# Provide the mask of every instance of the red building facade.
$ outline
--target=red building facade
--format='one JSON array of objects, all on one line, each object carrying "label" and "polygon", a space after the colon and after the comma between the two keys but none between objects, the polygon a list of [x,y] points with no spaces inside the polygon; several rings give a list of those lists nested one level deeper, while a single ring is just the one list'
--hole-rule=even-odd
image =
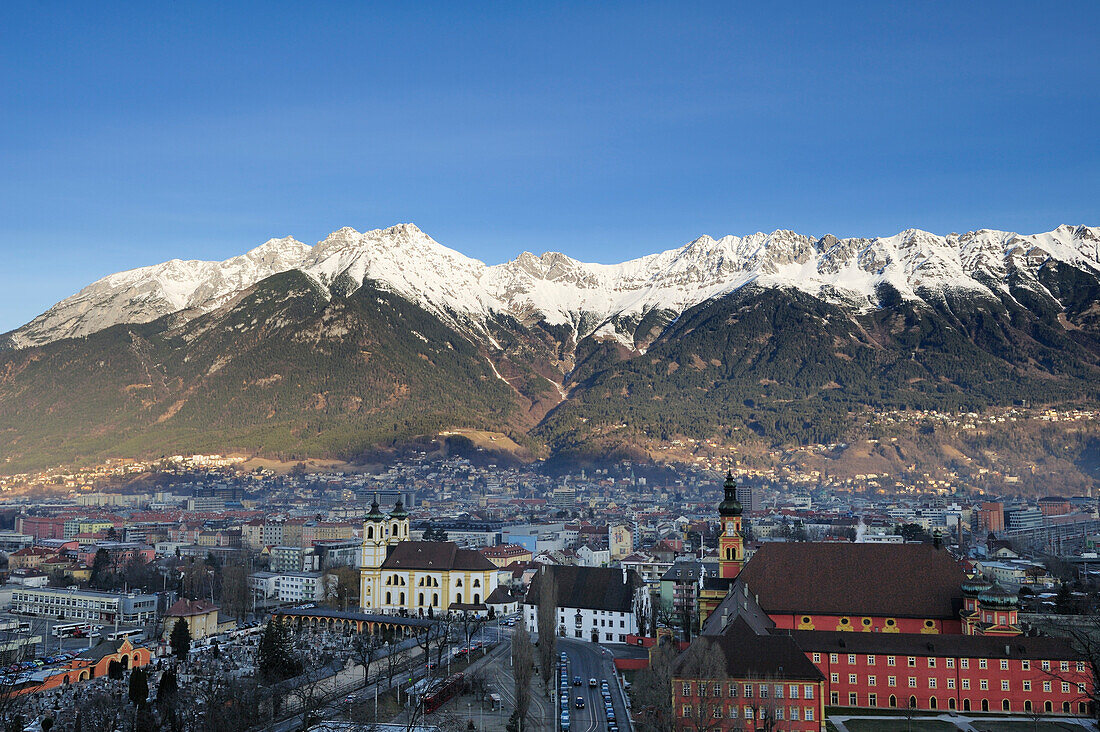
[{"label": "red building facade", "polygon": [[[766,543],[746,565],[737,567],[728,592],[709,614],[697,643],[719,645],[727,656],[726,673],[718,678],[693,678],[690,663],[681,663],[672,685],[674,711],[685,729],[709,716],[712,729],[756,729],[764,706],[785,717],[781,729],[823,730],[826,708],[838,708],[857,715],[860,709],[950,710],[1014,714],[1086,715],[1091,712],[1090,696],[1094,683],[1091,666],[1061,638],[1022,636],[1018,621],[1017,597],[980,577],[966,576],[960,563],[942,548],[918,544],[829,543]],[[793,706],[789,694],[793,677],[803,686],[818,684],[817,707],[806,719],[805,695]],[[809,662],[812,672],[790,661],[791,648]],[[771,698],[769,705],[759,705],[762,682]],[[776,685],[784,687],[785,703],[776,705]],[[765,658],[786,657],[784,663],[769,665]],[[746,704],[746,693],[754,693],[758,705]]]}]

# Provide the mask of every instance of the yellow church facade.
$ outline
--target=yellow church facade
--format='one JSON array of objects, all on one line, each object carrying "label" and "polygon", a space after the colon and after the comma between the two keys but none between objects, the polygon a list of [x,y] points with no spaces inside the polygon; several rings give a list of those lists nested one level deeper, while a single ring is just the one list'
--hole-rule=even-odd
[{"label": "yellow church facade", "polygon": [[497,588],[499,568],[479,552],[460,548],[452,542],[410,541],[409,536],[409,517],[399,500],[389,515],[381,514],[376,501],[364,522],[361,564],[361,604],[364,612],[384,614],[404,614],[420,617],[461,609],[476,612],[486,612],[486,601]]}]

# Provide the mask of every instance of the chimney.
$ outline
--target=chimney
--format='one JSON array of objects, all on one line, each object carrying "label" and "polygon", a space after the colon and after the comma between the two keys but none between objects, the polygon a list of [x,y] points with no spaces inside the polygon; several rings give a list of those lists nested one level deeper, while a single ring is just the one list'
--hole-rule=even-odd
[{"label": "chimney", "polygon": [[624,585],[627,584],[627,569],[624,565],[622,568],[622,582]]}]

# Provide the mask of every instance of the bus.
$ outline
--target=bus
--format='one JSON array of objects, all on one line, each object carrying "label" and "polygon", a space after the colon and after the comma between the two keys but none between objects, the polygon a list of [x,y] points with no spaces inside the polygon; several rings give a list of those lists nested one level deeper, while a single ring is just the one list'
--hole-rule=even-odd
[{"label": "bus", "polygon": [[51,630],[51,634],[55,637],[60,639],[73,637],[80,638],[87,637],[92,631],[92,627],[91,623],[85,622],[77,623],[56,623]]},{"label": "bus", "polygon": [[100,632],[99,635],[109,641],[117,641],[128,637],[132,643],[136,643],[145,640],[146,636],[146,630],[139,628],[132,628],[130,629],[121,629],[117,631],[113,631],[106,633]]}]

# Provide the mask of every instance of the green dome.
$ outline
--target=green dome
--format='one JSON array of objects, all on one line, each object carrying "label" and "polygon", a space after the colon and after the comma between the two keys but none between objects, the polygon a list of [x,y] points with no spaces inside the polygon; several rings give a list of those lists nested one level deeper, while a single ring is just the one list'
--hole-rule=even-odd
[{"label": "green dome", "polygon": [[962,584],[962,590],[965,595],[972,597],[977,597],[983,592],[990,589],[994,586],[980,574],[976,574],[967,577]]},{"label": "green dome", "polygon": [[984,606],[1002,608],[1010,608],[1015,607],[1018,603],[1018,597],[1014,594],[1009,592],[997,585],[994,585],[990,588],[980,593],[979,598],[980,604]]},{"label": "green dome", "polygon": [[724,497],[722,501],[718,506],[719,515],[725,517],[740,516],[742,512],[742,506],[736,497],[736,484],[732,475],[732,470],[729,470],[724,485]]},{"label": "green dome", "polygon": [[390,514],[390,518],[399,520],[407,518],[409,516],[408,512],[404,509],[403,502],[399,496],[393,510]]},{"label": "green dome", "polygon": [[380,522],[385,520],[385,516],[380,512],[377,497],[375,494],[375,498],[371,505],[371,509],[369,513],[366,517],[366,521],[376,521]]}]

